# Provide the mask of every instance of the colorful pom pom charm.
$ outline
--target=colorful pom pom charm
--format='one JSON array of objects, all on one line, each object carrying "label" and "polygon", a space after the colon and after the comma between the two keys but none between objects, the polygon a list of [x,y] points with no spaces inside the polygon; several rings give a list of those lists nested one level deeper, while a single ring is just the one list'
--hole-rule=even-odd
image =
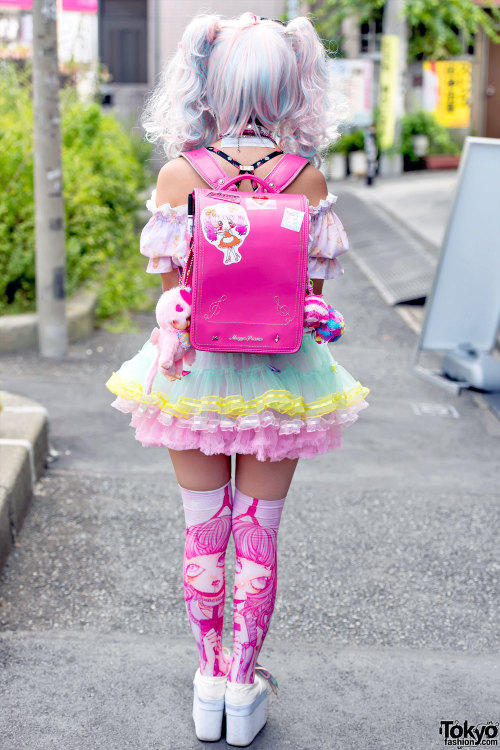
[{"label": "colorful pom pom charm", "polygon": [[316,328],[314,332],[314,338],[317,343],[327,343],[336,341],[343,335],[345,327],[345,322],[341,313],[330,305],[328,305],[328,311],[329,315],[328,320]]}]

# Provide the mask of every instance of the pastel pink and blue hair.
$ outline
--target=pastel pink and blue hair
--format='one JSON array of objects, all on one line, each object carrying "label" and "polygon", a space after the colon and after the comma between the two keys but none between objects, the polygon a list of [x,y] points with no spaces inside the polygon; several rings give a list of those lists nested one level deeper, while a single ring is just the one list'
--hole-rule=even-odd
[{"label": "pastel pink and blue hair", "polygon": [[149,141],[161,140],[167,157],[174,158],[184,151],[205,146],[217,140],[219,133],[240,135],[249,122],[258,121],[273,134],[279,147],[290,153],[297,153],[307,158],[317,167],[320,162],[320,154],[338,135],[334,113],[329,105],[328,56],[311,22],[305,17],[295,18],[286,25],[245,13],[238,18],[226,19],[217,15],[198,15],[187,26],[175,55],[163,72],[158,85],[150,97],[142,117],[142,123]]}]

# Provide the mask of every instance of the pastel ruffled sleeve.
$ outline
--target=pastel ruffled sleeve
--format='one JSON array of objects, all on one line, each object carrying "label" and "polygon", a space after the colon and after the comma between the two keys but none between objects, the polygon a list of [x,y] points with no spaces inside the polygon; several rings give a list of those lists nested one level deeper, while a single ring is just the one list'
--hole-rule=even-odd
[{"label": "pastel ruffled sleeve", "polygon": [[347,234],[340,220],[332,209],[338,197],[329,192],[327,198],[321,200],[318,206],[309,206],[309,260],[308,265],[309,277],[313,279],[330,279],[339,277],[345,272],[337,257],[349,249]]},{"label": "pastel ruffled sleeve", "polygon": [[187,252],[186,230],[187,224],[187,203],[173,208],[167,203],[156,207],[156,189],[154,189],[150,198],[146,203],[146,207],[153,214],[141,232],[140,243],[140,253],[149,258],[146,271],[150,273],[166,273],[183,266]]}]

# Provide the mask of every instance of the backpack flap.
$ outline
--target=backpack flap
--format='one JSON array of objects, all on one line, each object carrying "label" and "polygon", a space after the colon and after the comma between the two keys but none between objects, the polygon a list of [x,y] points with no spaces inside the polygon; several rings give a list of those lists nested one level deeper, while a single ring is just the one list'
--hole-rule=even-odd
[{"label": "backpack flap", "polygon": [[300,348],[303,334],[303,317],[307,272],[309,229],[308,201],[305,195],[194,188],[194,259],[192,277],[193,301],[190,336],[194,349],[213,351],[235,351],[261,353],[294,353]]}]

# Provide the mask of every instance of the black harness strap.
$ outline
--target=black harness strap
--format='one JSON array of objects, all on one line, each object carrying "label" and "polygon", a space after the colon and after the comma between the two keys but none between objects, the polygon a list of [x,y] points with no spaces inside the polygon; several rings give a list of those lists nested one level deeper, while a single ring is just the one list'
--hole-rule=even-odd
[{"label": "black harness strap", "polygon": [[277,150],[250,165],[241,165],[238,161],[222,151],[209,145],[206,149],[217,154],[233,165],[239,168],[239,174],[253,174],[255,169],[275,156],[285,153],[281,150]]}]

